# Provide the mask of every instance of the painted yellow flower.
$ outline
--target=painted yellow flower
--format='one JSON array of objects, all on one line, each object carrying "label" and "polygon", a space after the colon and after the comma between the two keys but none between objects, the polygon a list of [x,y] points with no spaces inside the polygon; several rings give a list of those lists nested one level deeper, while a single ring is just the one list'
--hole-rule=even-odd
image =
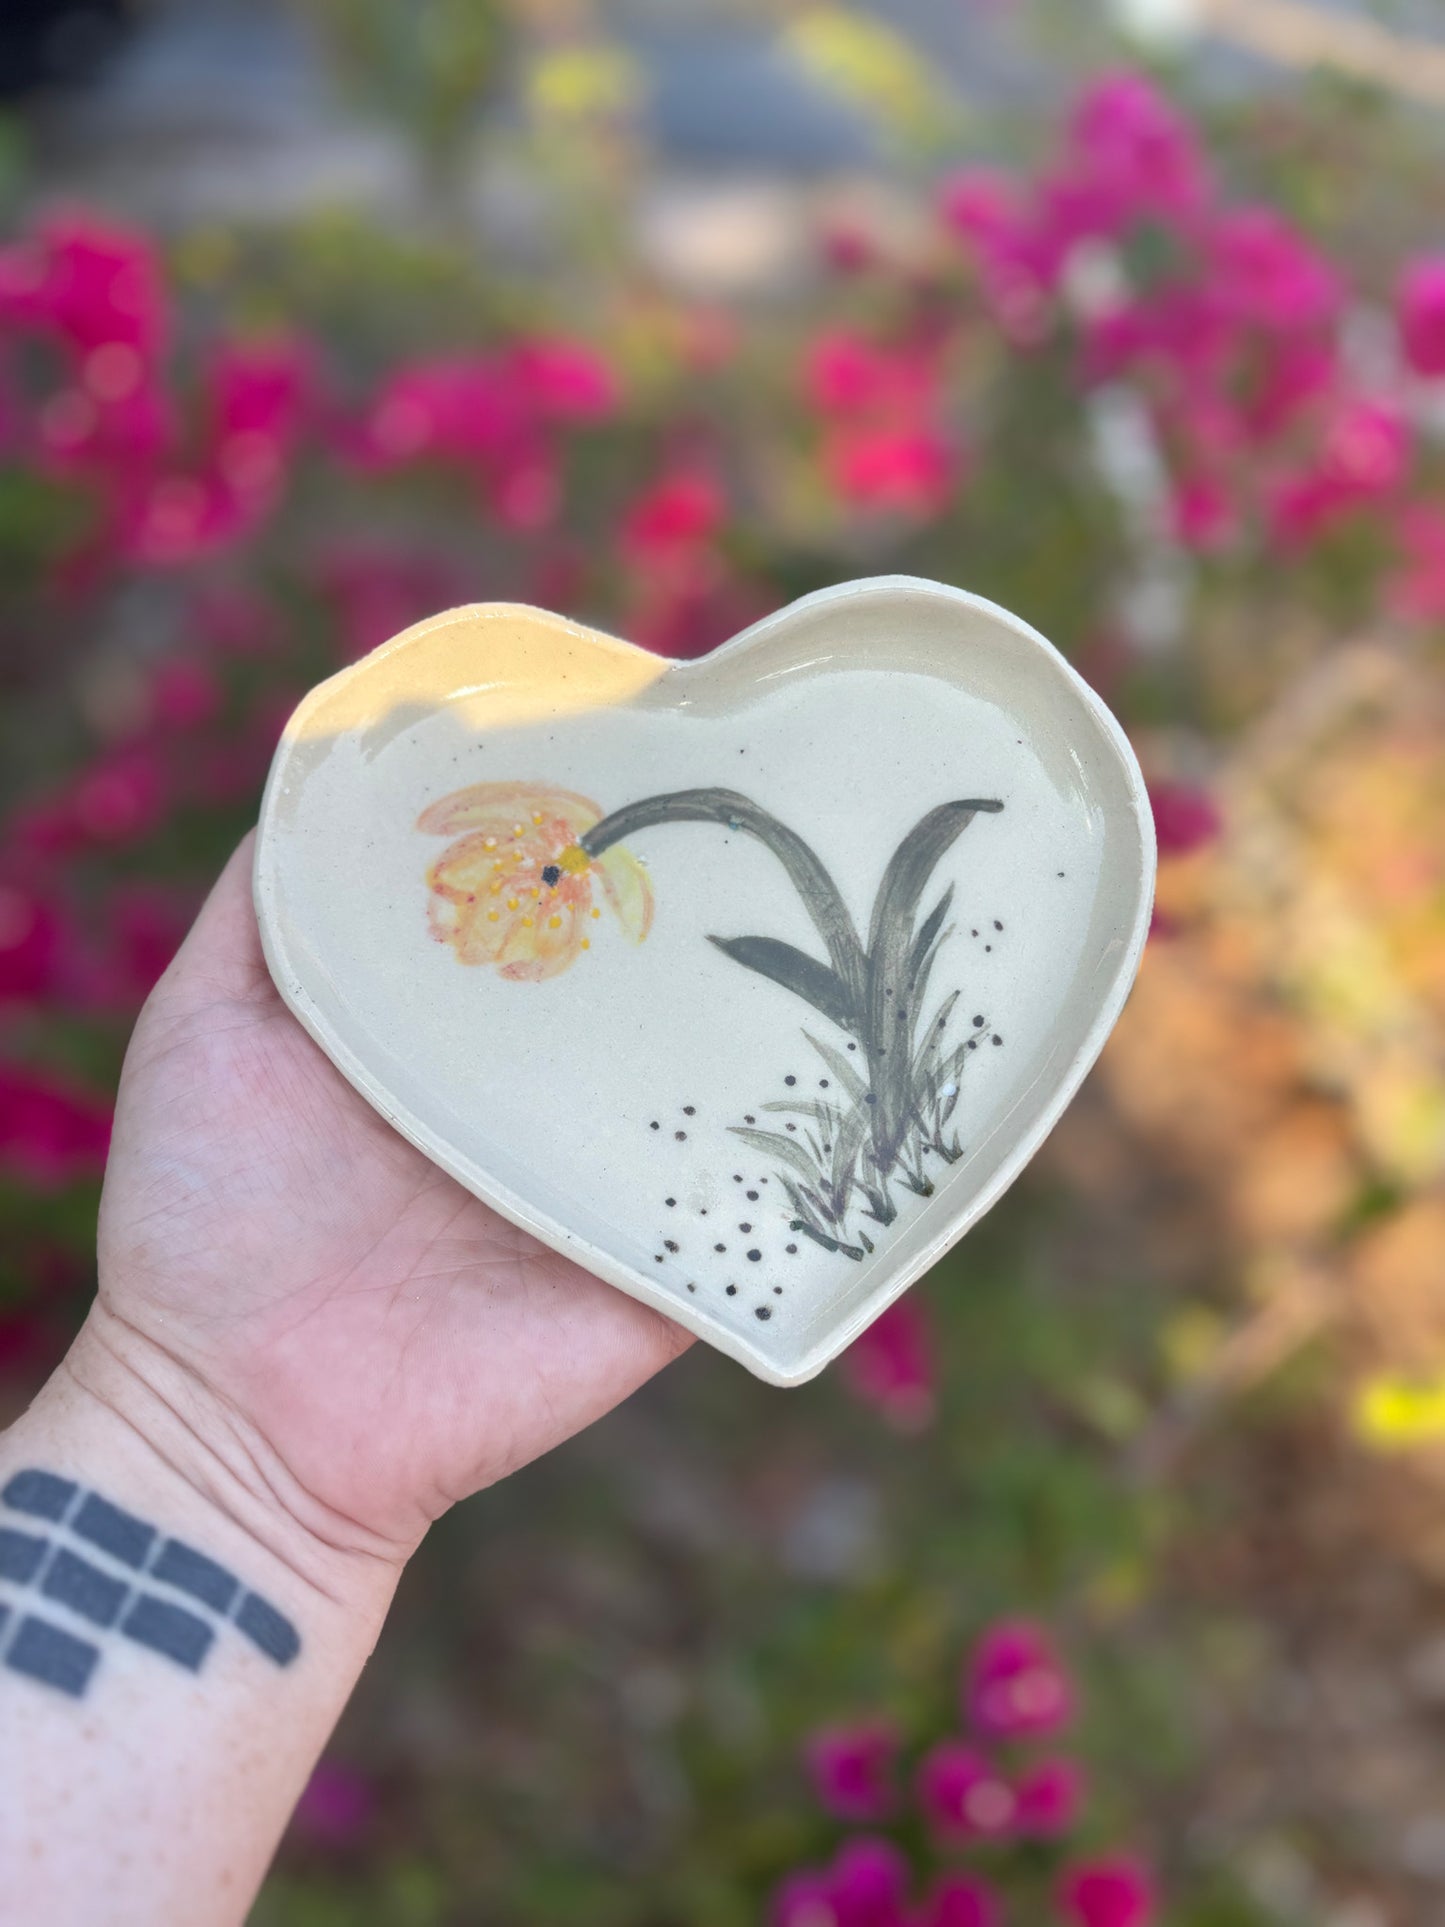
[{"label": "painted yellow flower", "polygon": [[541,784],[492,781],[461,789],[426,808],[415,826],[426,834],[456,837],[427,871],[429,926],[436,940],[450,944],[465,965],[494,965],[502,976],[516,981],[539,981],[561,974],[590,943],[590,931],[602,913],[593,900],[595,883],[626,936],[638,944],[647,936],[653,913],[652,891],[643,867],[620,845],[593,859],[579,845],[579,839],[604,813],[586,797]]}]

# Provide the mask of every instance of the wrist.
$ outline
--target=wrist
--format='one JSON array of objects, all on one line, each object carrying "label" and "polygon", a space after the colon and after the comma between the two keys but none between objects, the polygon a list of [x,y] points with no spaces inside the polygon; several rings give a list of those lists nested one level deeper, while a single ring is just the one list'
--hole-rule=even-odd
[{"label": "wrist", "polygon": [[94,1489],[117,1503],[142,1510],[243,1570],[312,1619],[340,1613],[379,1625],[404,1565],[405,1554],[358,1523],[333,1512],[307,1491],[256,1427],[186,1362],[98,1300],[57,1372],[7,1438],[6,1465],[26,1459]]},{"label": "wrist", "polygon": [[0,1855],[17,1918],[86,1924],[100,1917],[234,1927],[244,1918],[290,1812],[375,1642],[400,1563],[357,1542],[298,1495],[276,1455],[192,1370],[100,1308],[32,1408],[0,1437],[0,1786]]}]

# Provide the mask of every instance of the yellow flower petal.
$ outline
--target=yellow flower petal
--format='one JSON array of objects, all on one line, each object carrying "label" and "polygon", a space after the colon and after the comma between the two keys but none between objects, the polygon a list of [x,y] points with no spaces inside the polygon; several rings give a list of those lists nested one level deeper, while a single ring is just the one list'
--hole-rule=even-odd
[{"label": "yellow flower petal", "polygon": [[559,918],[560,928],[552,929],[529,918],[513,919],[496,959],[500,975],[514,981],[537,982],[559,975],[571,966],[580,949],[578,918],[574,906],[564,906]]},{"label": "yellow flower petal", "polygon": [[626,935],[635,943],[642,943],[650,930],[654,908],[653,892],[646,872],[640,863],[620,844],[605,852],[594,864],[606,899]]}]

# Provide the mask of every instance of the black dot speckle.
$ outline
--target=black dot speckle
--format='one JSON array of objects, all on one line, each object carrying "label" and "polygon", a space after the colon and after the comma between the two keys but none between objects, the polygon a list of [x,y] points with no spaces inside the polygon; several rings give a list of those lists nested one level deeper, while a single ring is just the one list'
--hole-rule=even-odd
[{"label": "black dot speckle", "polygon": [[697,1288],[695,1282],[689,1282],[686,1287],[689,1292],[695,1292]]},{"label": "black dot speckle", "polygon": [[677,1200],[673,1197],[669,1197],[665,1199],[665,1205],[670,1208],[675,1208]]},{"label": "black dot speckle", "polygon": [[745,1221],[740,1223],[738,1227],[741,1232],[745,1233],[749,1233],[752,1228],[751,1223]]},{"label": "black dot speckle", "polygon": [[660,1264],[665,1262],[663,1253],[659,1253],[654,1255],[654,1261]]},{"label": "black dot speckle", "polygon": [[755,1316],[762,1321],[766,1321],[770,1319],[771,1315],[771,1309],[765,1306],[759,1306],[755,1308]]},{"label": "black dot speckle", "polygon": [[790,1132],[795,1132],[797,1127],[793,1122],[787,1122],[785,1125],[785,1129]]},{"label": "black dot speckle", "polygon": [[772,1288],[774,1295],[783,1295],[783,1287],[776,1285]]},{"label": "black dot speckle", "polygon": [[829,1088],[829,1080],[825,1078],[819,1080],[819,1087],[823,1089]]},{"label": "black dot speckle", "polygon": [[691,1105],[684,1105],[682,1114],[690,1116],[695,1115],[695,1107]]},{"label": "black dot speckle", "polygon": [[543,882],[550,887],[555,885],[559,882],[561,873],[559,866],[552,864],[547,864],[541,872]]},{"label": "black dot speckle", "polygon": [[798,1251],[798,1246],[794,1243],[790,1243],[785,1247],[785,1251],[790,1255],[796,1255]]},{"label": "black dot speckle", "polygon": [[746,1193],[747,1198],[751,1201],[758,1201],[760,1195],[758,1191],[750,1189]]},{"label": "black dot speckle", "polygon": [[726,1286],[726,1295],[731,1296],[736,1295],[738,1289],[735,1284],[730,1284]]},{"label": "black dot speckle", "polygon": [[991,1039],[992,1044],[996,1046],[1001,1046],[1003,1042],[1002,1036],[994,1034]]},{"label": "black dot speckle", "polygon": [[747,1258],[753,1262],[757,1262],[761,1260],[762,1255],[760,1249],[756,1248],[750,1248],[747,1252]]},{"label": "black dot speckle", "polygon": [[975,1028],[982,1028],[985,1022],[983,1015],[975,1015],[972,1019],[972,1023]]},{"label": "black dot speckle", "polygon": [[671,1240],[664,1240],[664,1244],[665,1250],[676,1253],[679,1249],[678,1242]]},{"label": "black dot speckle", "polygon": [[660,1129],[660,1123],[656,1120],[652,1120],[649,1126],[651,1130],[656,1131]]},{"label": "black dot speckle", "polygon": [[746,1124],[753,1125],[756,1121],[755,1116],[751,1114],[745,1114],[744,1120]]},{"label": "black dot speckle", "polygon": [[675,1140],[682,1141],[686,1139],[687,1133],[680,1129],[674,1132]]},{"label": "black dot speckle", "polygon": [[857,1047],[856,1042],[850,1041],[846,1044],[849,1051],[856,1051]]},{"label": "black dot speckle", "polygon": [[785,1085],[791,1087],[796,1085],[797,1080],[796,1076],[790,1074],[785,1076],[784,1081]]},{"label": "black dot speckle", "polygon": [[1001,921],[997,920],[994,920],[993,926],[996,931],[1002,931],[1004,927]]},{"label": "black dot speckle", "polygon": [[714,1250],[719,1253],[722,1253],[726,1251],[726,1246],[722,1243],[715,1243]]}]

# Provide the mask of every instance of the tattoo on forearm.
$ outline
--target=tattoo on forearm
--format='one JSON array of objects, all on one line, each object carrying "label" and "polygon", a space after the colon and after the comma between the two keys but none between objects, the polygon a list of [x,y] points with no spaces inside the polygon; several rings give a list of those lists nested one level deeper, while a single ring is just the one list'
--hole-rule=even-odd
[{"label": "tattoo on forearm", "polygon": [[287,1617],[212,1558],[68,1479],[34,1467],[14,1474],[0,1493],[0,1508],[27,1521],[25,1527],[0,1521],[0,1665],[78,1699],[87,1691],[102,1654],[97,1632],[114,1632],[195,1674],[201,1670],[223,1622],[233,1624],[269,1661],[288,1667],[301,1648],[297,1629]]}]

